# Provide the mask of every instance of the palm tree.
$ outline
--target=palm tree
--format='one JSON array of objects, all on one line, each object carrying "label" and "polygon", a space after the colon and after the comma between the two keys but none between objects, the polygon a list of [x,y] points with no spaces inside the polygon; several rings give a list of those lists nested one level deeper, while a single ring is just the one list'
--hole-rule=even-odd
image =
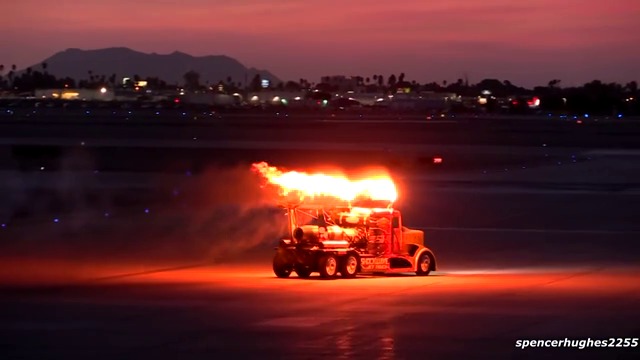
[{"label": "palm tree", "polygon": [[554,88],[558,86],[558,84],[562,81],[558,79],[554,79],[548,82],[548,86],[551,88]]},{"label": "palm tree", "polygon": [[8,75],[10,83],[10,86],[12,86],[12,82],[15,75],[15,74],[17,67],[14,63],[13,65],[12,63],[11,70]]}]

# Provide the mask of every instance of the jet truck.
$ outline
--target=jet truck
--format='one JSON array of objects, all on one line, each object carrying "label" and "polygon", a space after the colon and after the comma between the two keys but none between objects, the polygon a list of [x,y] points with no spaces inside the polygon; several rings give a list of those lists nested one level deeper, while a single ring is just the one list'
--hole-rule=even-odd
[{"label": "jet truck", "polygon": [[404,226],[401,212],[393,204],[396,198],[395,185],[387,179],[366,179],[360,182],[342,178],[333,183],[335,176],[327,177],[322,174],[294,173],[288,180],[284,180],[287,174],[265,164],[254,164],[254,169],[263,174],[272,185],[278,185],[281,197],[278,205],[287,217],[288,233],[278,242],[273,259],[273,273],[280,278],[285,278],[294,273],[301,278],[307,278],[315,273],[324,278],[352,278],[362,274],[413,273],[419,276],[426,276],[437,269],[437,261],[433,251],[425,246],[424,231]]}]

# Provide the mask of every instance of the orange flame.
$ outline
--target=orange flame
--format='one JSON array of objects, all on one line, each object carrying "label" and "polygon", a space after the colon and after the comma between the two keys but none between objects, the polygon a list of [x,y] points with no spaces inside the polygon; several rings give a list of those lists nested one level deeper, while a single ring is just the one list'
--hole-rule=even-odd
[{"label": "orange flame", "polygon": [[278,187],[282,196],[287,196],[293,194],[299,195],[301,198],[331,197],[344,201],[352,201],[360,199],[395,202],[398,196],[396,187],[392,179],[387,174],[381,174],[362,179],[353,180],[341,175],[332,175],[320,173],[309,174],[303,172],[291,171],[285,172],[264,162],[253,164],[252,169],[263,176],[269,183]]}]

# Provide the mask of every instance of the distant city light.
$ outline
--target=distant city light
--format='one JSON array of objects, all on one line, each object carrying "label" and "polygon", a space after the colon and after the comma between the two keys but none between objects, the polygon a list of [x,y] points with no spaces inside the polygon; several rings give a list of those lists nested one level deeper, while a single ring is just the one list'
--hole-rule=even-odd
[{"label": "distant city light", "polygon": [[103,86],[100,90],[101,95],[102,94],[105,94],[107,91],[108,90],[104,87]]},{"label": "distant city light", "polygon": [[268,88],[270,85],[270,81],[267,79],[263,79],[261,82],[262,89],[263,88]]}]

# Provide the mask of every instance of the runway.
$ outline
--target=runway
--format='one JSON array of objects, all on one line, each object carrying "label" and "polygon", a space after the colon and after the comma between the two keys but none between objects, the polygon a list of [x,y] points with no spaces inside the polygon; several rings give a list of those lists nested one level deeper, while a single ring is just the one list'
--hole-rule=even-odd
[{"label": "runway", "polygon": [[[0,242],[0,359],[137,359],[141,358],[338,359],[557,359],[637,358],[638,348],[577,349],[573,348],[517,349],[516,340],[640,338],[640,195],[637,150],[623,149],[607,152],[587,145],[637,142],[632,132],[620,136],[621,130],[569,127],[541,124],[505,129],[496,125],[450,130],[459,124],[441,123],[422,129],[420,124],[408,122],[397,128],[388,124],[368,124],[368,140],[357,136],[360,123],[320,125],[286,128],[204,127],[80,126],[54,127],[5,123],[0,156],[2,191]],[[397,161],[390,164],[400,190],[399,206],[406,225],[424,230],[426,242],[438,257],[439,271],[425,278],[409,275],[327,280],[276,279],[270,268],[273,246],[279,237],[282,214],[263,209],[257,185],[244,166],[252,161],[281,160],[275,164],[291,167],[320,160],[349,168],[349,164],[371,165],[382,152]],[[83,139],[92,150],[74,157],[63,152],[48,160],[49,148],[21,158],[12,152],[15,144],[67,146],[76,150]],[[419,157],[438,151],[446,159],[443,167],[430,167]],[[195,171],[195,159],[214,159]],[[244,167],[224,167],[225,161],[241,161]],[[299,150],[314,147],[317,158]],[[191,141],[198,152],[183,151]]]}]

